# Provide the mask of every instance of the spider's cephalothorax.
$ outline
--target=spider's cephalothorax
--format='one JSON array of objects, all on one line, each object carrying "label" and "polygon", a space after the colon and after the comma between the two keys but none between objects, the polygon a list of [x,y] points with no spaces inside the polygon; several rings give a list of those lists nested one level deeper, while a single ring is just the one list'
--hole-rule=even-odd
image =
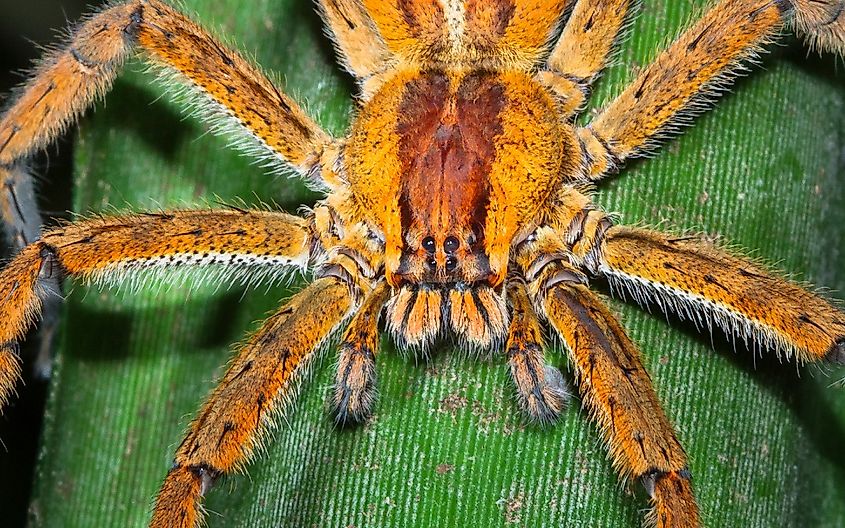
[{"label": "spider's cephalothorax", "polygon": [[[326,337],[343,328],[333,401],[338,421],[361,421],[372,412],[380,315],[403,347],[422,347],[445,333],[475,348],[495,348],[503,342],[520,404],[529,416],[545,422],[560,413],[566,399],[561,374],[542,360],[544,324],[567,348],[585,405],[598,423],[618,470],[645,483],[658,527],[700,525],[685,454],[657,398],[636,347],[607,307],[588,287],[588,277],[597,276],[668,308],[689,314],[801,361],[845,361],[845,316],[824,299],[754,263],[692,238],[615,225],[591,201],[586,189],[650,149],[766,43],[791,24],[822,49],[845,51],[845,0],[721,0],[646,67],[626,89],[582,127],[574,120],[630,14],[633,0],[323,0],[319,5],[348,70],[360,81],[361,108],[345,139],[333,139],[253,66],[161,0],[129,0],[97,12],[73,33],[67,45],[47,57],[0,119],[0,211],[19,254],[0,272],[0,404],[6,403],[20,374],[15,345],[42,310],[49,281],[69,275],[113,285],[137,271],[211,265],[224,279],[276,276],[287,267],[314,268],[316,277],[244,343],[179,446],[156,503],[151,526],[192,528],[201,522],[201,497],[218,476],[235,470],[247,462],[275,411],[281,410]],[[252,140],[250,151],[295,170],[328,194],[305,217],[237,207],[108,216],[69,223],[40,232],[25,162],[31,153],[45,146],[111,83],[125,57],[138,47],[148,60],[194,88],[199,107]]]},{"label": "spider's cephalothorax", "polygon": [[442,326],[447,326],[462,339],[486,347],[505,336],[507,321],[503,284],[508,269],[510,250],[515,239],[525,239],[534,228],[543,208],[562,183],[580,177],[580,153],[574,131],[560,119],[553,95],[526,73],[516,70],[441,69],[420,70],[410,69],[394,73],[364,106],[348,140],[344,159],[351,195],[366,213],[365,221],[384,234],[385,272],[388,283],[399,290],[388,306],[388,320],[402,343],[418,344],[438,334]]}]

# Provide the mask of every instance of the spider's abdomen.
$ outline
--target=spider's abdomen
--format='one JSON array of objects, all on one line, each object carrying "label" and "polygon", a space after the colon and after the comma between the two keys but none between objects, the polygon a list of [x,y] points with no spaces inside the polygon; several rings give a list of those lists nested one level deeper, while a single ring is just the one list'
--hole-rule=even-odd
[{"label": "spider's abdomen", "polygon": [[551,96],[525,73],[484,71],[453,72],[434,70],[425,72],[405,71],[396,75],[366,104],[354,126],[346,150],[346,172],[354,196],[370,221],[384,233],[386,272],[391,283],[437,284],[486,282],[497,287],[505,277],[509,251],[513,239],[527,229],[564,177],[577,171],[575,138],[571,128],[558,120]]}]

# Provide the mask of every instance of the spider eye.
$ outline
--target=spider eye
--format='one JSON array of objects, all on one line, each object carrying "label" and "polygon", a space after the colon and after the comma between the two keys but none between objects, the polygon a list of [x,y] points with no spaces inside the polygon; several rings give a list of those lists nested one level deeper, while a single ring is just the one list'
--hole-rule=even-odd
[{"label": "spider eye", "polygon": [[435,241],[431,236],[424,238],[422,242],[422,246],[426,252],[430,253],[434,253],[435,251]]},{"label": "spider eye", "polygon": [[[460,244],[458,239],[454,236],[450,236],[445,239],[444,244],[444,249],[446,253],[454,253],[458,248]],[[448,258],[447,261],[448,263]]]},{"label": "spider eye", "polygon": [[432,269],[436,268],[436,263],[437,265],[436,259],[433,257],[429,257],[426,262],[427,262],[428,266]]},{"label": "spider eye", "polygon": [[457,266],[458,262],[457,258],[453,256],[449,256],[446,258],[445,265],[446,271],[449,272],[454,271],[454,270]]}]

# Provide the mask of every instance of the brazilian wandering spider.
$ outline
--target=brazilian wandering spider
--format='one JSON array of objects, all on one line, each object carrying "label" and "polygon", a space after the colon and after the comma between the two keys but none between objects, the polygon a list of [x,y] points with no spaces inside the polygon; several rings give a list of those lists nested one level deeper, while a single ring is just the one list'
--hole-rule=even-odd
[{"label": "brazilian wandering spider", "polygon": [[[496,281],[499,280],[493,277],[496,274],[491,271],[492,275],[488,274],[487,281],[490,286],[479,286],[476,288],[471,288],[469,294],[460,287],[452,288],[451,287],[446,290],[450,296],[458,296],[450,300],[450,308],[455,305],[462,304],[467,308],[467,311],[457,312],[461,314],[473,314],[473,307],[478,308],[477,312],[482,312],[481,307],[487,312],[485,317],[481,318],[475,317],[468,315],[466,319],[459,319],[450,312],[447,316],[451,319],[447,322],[459,335],[463,333],[464,337],[468,339],[473,339],[481,345],[486,345],[497,332],[498,325],[497,321],[501,319],[504,325],[503,317],[497,318],[497,308],[495,303],[499,302],[495,296],[499,294]],[[561,266],[566,267],[567,261],[555,260],[553,259],[549,262],[542,262],[538,260],[532,261],[528,261],[521,265],[523,273],[530,275],[526,278],[530,290],[532,283],[539,286],[544,286],[550,288],[550,292],[556,295],[564,295],[555,293],[572,288],[578,289],[581,286],[570,286],[574,283],[578,283],[579,279],[576,272],[572,270],[562,269],[556,269]],[[390,320],[398,329],[397,331],[404,340],[413,343],[427,338],[429,333],[436,331],[438,327],[430,318],[435,316],[418,313],[414,308],[415,305],[409,307],[406,313],[406,318],[397,320],[396,319]],[[485,77],[481,75],[475,76],[470,75],[458,86],[463,86],[465,91],[457,90],[456,93],[457,102],[455,106],[460,109],[472,109],[467,106],[461,106],[459,96],[463,93],[470,93],[476,96],[489,95],[491,104],[483,107],[489,109],[496,101],[501,99],[500,94],[497,90],[503,90],[502,86],[510,87],[512,89],[516,89],[500,78],[496,77],[500,82],[493,82],[489,76]],[[487,259],[491,270],[496,270],[497,268],[495,261],[496,252],[491,249],[490,251],[484,250],[484,259],[480,259],[479,253],[473,252],[463,254],[459,262],[458,272],[463,273],[468,273],[483,272],[485,268],[483,260]],[[450,240],[451,235],[447,233],[439,233],[435,238],[439,237],[435,242],[435,260],[439,259],[443,262],[435,262],[435,269],[434,279],[427,279],[422,282],[428,283],[437,283],[438,280],[442,280],[437,274],[443,271],[449,272],[449,261],[450,255],[446,254],[447,248],[456,244]],[[402,290],[402,284],[394,281],[396,288],[399,292],[397,299],[393,301],[392,310],[388,310],[388,318],[390,313],[395,313],[399,312],[398,306],[403,306],[399,303],[405,302],[405,304],[413,304],[406,298],[402,297],[403,293],[407,297],[412,296],[427,299],[431,302],[435,302],[432,299],[438,295],[444,295],[437,290],[429,288],[418,291],[407,288]],[[459,250],[465,245],[472,247],[476,244],[484,243],[495,249],[495,240],[489,240],[493,237],[488,233],[495,232],[492,230],[488,230],[482,235],[486,234],[486,237],[479,237],[477,233],[469,232],[462,236],[464,240],[458,240],[457,247]],[[576,218],[578,221],[574,224],[571,223],[567,224],[567,228],[583,224],[584,232],[588,232],[591,228],[607,227],[600,222],[600,213],[585,214],[585,219]],[[425,82],[426,89],[421,91],[427,94],[434,93],[439,93],[435,88],[441,85],[448,76],[431,74],[426,76],[420,82]],[[437,131],[443,133],[440,135],[434,134],[433,137],[443,138],[449,145],[450,138],[454,138],[454,128],[448,128],[451,122],[447,120],[448,116],[440,121],[442,127]],[[665,483],[667,479],[679,482],[685,481],[685,473],[681,470],[673,477],[663,477],[663,474],[657,475],[651,475],[645,480],[654,480],[658,481],[658,496],[660,496],[660,487],[659,483]],[[199,482],[204,482],[207,475],[210,470],[209,466],[201,465],[190,465],[188,472],[196,476]],[[536,242],[530,234],[522,241],[521,250],[528,251],[533,244],[543,244],[545,248],[553,248],[554,246],[548,246],[543,238],[538,236]],[[602,258],[608,258],[613,256],[613,251],[614,243],[618,244],[620,239],[616,239],[616,243],[612,241],[612,237],[608,237],[608,242],[603,242],[605,254]],[[419,131],[420,123],[425,124],[424,119],[416,120],[407,120],[414,125],[403,137],[411,137],[411,133],[423,133]],[[83,67],[90,67],[92,63],[86,63],[84,56],[82,61],[79,57],[80,53],[78,48],[72,48],[73,53],[71,54],[76,62]],[[343,251],[338,258],[344,257],[352,260],[356,266],[361,266],[360,255],[354,256],[347,255],[351,251]],[[740,267],[738,272],[748,279],[758,273],[753,269],[747,269],[744,267]],[[186,236],[201,237],[202,233],[196,234],[197,229],[187,231],[173,232],[173,235]],[[407,190],[405,200],[408,201],[413,197],[415,192],[420,192],[420,188],[411,186]],[[419,244],[420,249],[427,248],[426,237],[421,235],[413,235],[420,239],[415,242]],[[514,197],[506,193],[507,197],[506,202],[499,203],[500,206],[503,203],[528,203],[528,201],[510,200]],[[591,258],[589,254],[590,247],[583,247],[584,252],[580,257],[585,259],[585,262]],[[803,320],[808,318],[815,323],[819,324],[815,316],[820,312],[813,312],[813,317],[806,316],[806,314],[801,314]],[[573,203],[571,200],[572,196],[567,196],[561,207],[565,209]],[[719,281],[707,281],[708,277],[712,278],[709,273],[704,273],[700,276],[711,285]],[[514,304],[518,304],[519,294],[516,292],[509,297]],[[415,109],[414,105],[403,107],[403,111],[408,111],[398,115],[402,116]],[[811,297],[803,304],[812,306],[816,303],[822,301],[812,300],[816,298]],[[412,148],[421,143],[409,140],[404,146]],[[460,212],[466,209],[464,205],[460,205],[448,210]],[[472,126],[468,125],[463,131],[466,136],[471,137],[471,133]],[[348,222],[340,222],[346,229],[343,235],[348,236],[354,236],[348,232]],[[799,341],[804,338],[809,339],[807,333],[797,337],[793,336],[793,341]],[[538,174],[546,174],[543,167],[538,168],[534,166],[533,170]],[[418,217],[415,221],[420,222],[427,219],[432,221],[435,217],[433,213],[431,215],[424,217],[421,221]],[[570,248],[573,257],[579,257],[579,253],[580,249]],[[512,356],[518,358],[513,361],[519,361],[518,357],[522,357],[526,361],[534,361],[527,355],[523,356],[517,355]],[[161,220],[169,222],[179,222],[178,218],[171,218],[165,217]],[[754,10],[755,17],[767,13],[762,7],[760,11]],[[62,261],[62,265],[70,271],[73,269],[69,262]],[[334,269],[329,272],[331,276],[338,273],[345,276],[345,274],[337,269]],[[354,148],[349,147],[345,152],[347,155],[351,154],[354,159]],[[579,5],[579,8],[587,9],[590,5],[582,1]],[[142,21],[139,36],[143,43],[144,34]],[[231,427],[226,422],[221,424],[224,432]],[[407,239],[409,230],[403,225],[404,238]],[[417,255],[422,259],[420,262],[424,262],[427,258],[423,252]],[[456,146],[454,151],[450,150],[453,147],[445,147],[441,150],[453,152],[458,152]],[[470,177],[465,188],[471,188],[473,180]],[[414,228],[414,218],[410,219],[407,225]],[[644,242],[647,247],[652,247],[649,245],[658,243],[654,241],[648,242],[647,240]],[[338,222],[335,222],[335,229],[329,229],[328,232],[333,233],[339,231],[336,229]],[[465,192],[464,197],[473,197],[473,192]],[[236,236],[245,237],[250,233],[244,234],[235,234],[225,236]],[[539,273],[533,280],[530,277],[532,271]],[[493,136],[496,137],[511,138],[514,136],[507,134],[499,136]],[[749,2],[740,2],[731,4],[733,5],[752,4]],[[61,234],[53,231],[52,235],[57,236],[65,236],[67,233]],[[578,138],[588,144],[589,136],[585,139],[583,136]],[[47,235],[44,240],[43,244],[49,244],[49,235]],[[496,211],[495,207],[488,207],[484,211]],[[573,97],[569,93],[570,97],[563,103],[572,102]],[[781,282],[777,283],[783,288],[787,288],[786,283]],[[443,108],[439,106],[435,102],[430,105],[435,108]],[[482,134],[478,134],[479,139],[482,139],[489,136]],[[797,295],[801,295],[799,291],[795,290],[791,298]],[[608,228],[607,233],[615,233],[619,231],[612,231],[613,228]],[[564,280],[553,287],[551,284],[559,280]],[[413,267],[409,273],[425,273],[423,272],[415,271]],[[548,277],[544,278],[540,277],[546,272],[550,273]],[[696,42],[706,41],[706,39],[692,39]],[[422,204],[419,201],[413,202],[416,207]],[[508,185],[504,189],[514,189],[514,186]],[[416,321],[419,325],[419,327],[409,324]],[[367,233],[365,237],[370,240],[371,233]],[[629,276],[631,271],[626,268],[625,273]],[[166,38],[170,39],[173,35],[164,34]],[[516,260],[519,261],[520,253],[516,253]],[[676,242],[672,240],[672,244],[684,243],[684,241]],[[759,26],[753,26],[755,31],[760,30]],[[371,127],[366,130],[377,130],[377,127]],[[502,225],[506,227],[509,225],[505,220]],[[409,254],[403,250],[402,254],[409,257]],[[17,132],[13,126],[7,129]],[[413,239],[409,242],[405,241],[410,245],[413,245]],[[687,44],[688,48],[694,42],[688,42]],[[22,262],[25,260],[22,256],[18,262]],[[542,235],[543,231],[542,227],[538,234]],[[79,241],[75,241],[73,245],[79,245]],[[389,229],[385,228],[385,232],[389,234]],[[592,239],[597,240],[601,238],[597,236]],[[352,265],[348,261],[344,266]],[[579,313],[577,309],[570,313]],[[557,89],[564,88],[558,84]],[[319,211],[318,209],[317,219],[319,222]],[[724,282],[729,279],[727,277],[721,281]],[[825,309],[818,308],[826,314]],[[529,142],[529,139],[523,139],[524,142]],[[92,241],[86,241],[85,244],[90,244]],[[557,255],[561,252],[550,252]],[[519,369],[517,364],[516,369],[518,375]],[[226,438],[226,435],[221,435],[220,438]],[[386,265],[387,269],[391,269],[390,265]],[[526,351],[532,347],[524,347]],[[174,475],[180,473],[175,470]],[[564,148],[558,145],[557,149]],[[18,129],[26,127],[17,126]],[[19,291],[16,287],[11,289]],[[546,82],[551,81],[546,77]],[[520,100],[515,95],[515,100]],[[476,148],[482,149],[483,145]],[[535,153],[541,153],[544,151],[535,152],[531,151]],[[413,139],[419,139],[415,135]],[[425,159],[422,155],[419,159]],[[496,215],[488,214],[488,217]],[[112,228],[109,228],[109,232],[112,232]],[[375,237],[377,242],[379,241],[378,237]],[[362,267],[367,268],[366,263]],[[415,315],[417,319],[410,317]],[[230,438],[237,435],[229,435]],[[567,134],[561,133],[562,137]],[[719,283],[722,287],[726,285]],[[640,441],[635,438],[636,443]],[[512,20],[519,20],[517,17]],[[596,128],[601,129],[597,124]],[[529,189],[522,189],[527,192]],[[335,219],[328,219],[334,222]],[[539,265],[544,264],[545,268]],[[477,208],[472,210],[477,212]],[[204,220],[208,223],[208,218]],[[592,224],[591,220],[596,220]],[[499,231],[495,231],[498,236]],[[471,298],[466,296],[471,294]],[[550,309],[547,305],[545,309]],[[483,320],[483,324],[478,321]],[[686,519],[690,519],[689,514]],[[768,280],[777,280],[775,279],[765,279]],[[784,350],[788,353],[789,349]],[[762,3],[768,6],[768,3]],[[508,112],[502,112],[506,115]],[[224,232],[220,229],[218,232]],[[61,260],[61,254],[58,258]],[[533,268],[539,268],[539,271]],[[723,272],[728,270],[719,270]],[[706,285],[705,289],[710,287]],[[747,300],[743,302],[752,302]],[[218,469],[220,467],[212,466]],[[341,215],[342,219],[346,218]],[[476,282],[469,281],[473,284]],[[513,319],[515,322],[518,318]],[[486,88],[490,88],[485,92]],[[424,113],[421,117],[425,117]],[[71,229],[67,227],[63,229]],[[724,259],[729,258],[723,256]],[[395,270],[399,270],[398,266]],[[683,514],[683,510],[679,510]],[[573,194],[576,191],[572,190]],[[494,205],[497,202],[493,201]],[[206,222],[205,226],[209,225]],[[384,225],[389,226],[389,223]],[[208,227],[205,228],[208,232]],[[273,231],[278,233],[278,230]],[[385,235],[385,238],[390,238]],[[442,248],[442,251],[437,248]],[[422,308],[417,309],[422,311]],[[519,376],[516,377],[519,381]],[[581,7],[584,5],[588,7]],[[174,60],[180,59],[178,57]],[[358,269],[360,271],[367,271]],[[539,288],[542,290],[546,288]],[[635,113],[634,117],[637,117]],[[617,271],[616,268],[612,268]],[[465,277],[466,280],[470,280]],[[810,348],[808,344],[807,348]]]}]

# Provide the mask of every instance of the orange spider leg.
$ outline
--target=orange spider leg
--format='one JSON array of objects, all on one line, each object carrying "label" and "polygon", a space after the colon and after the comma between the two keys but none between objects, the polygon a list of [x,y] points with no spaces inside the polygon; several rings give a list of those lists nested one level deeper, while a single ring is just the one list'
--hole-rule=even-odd
[{"label": "orange spider leg", "polygon": [[654,146],[658,140],[675,130],[690,113],[700,109],[702,101],[717,94],[745,60],[753,58],[765,44],[783,28],[789,5],[783,0],[721,0],[665,50],[617,97],[588,125],[578,131],[587,153],[586,175],[595,181],[616,170],[625,159],[642,154]]},{"label": "orange spider leg", "polygon": [[456,24],[451,24],[453,45],[448,60],[459,63],[472,65],[476,68],[531,70],[547,51],[549,42],[556,32],[559,21],[572,0],[525,0],[517,2],[510,0],[467,0],[463,2],[452,0],[453,12],[463,20]]},{"label": "orange spider leg", "polygon": [[319,184],[321,176],[331,179],[330,169],[320,175],[321,165],[333,165],[335,154],[330,137],[312,121],[292,99],[282,93],[257,69],[233,51],[224,46],[183,15],[158,0],[134,0],[107,8],[91,17],[74,32],[67,45],[44,60],[18,97],[0,119],[0,168],[7,171],[52,140],[98,97],[108,90],[121,64],[133,48],[141,47],[151,62],[177,72],[177,77],[204,96],[198,99],[197,106],[219,120],[215,123],[221,128],[230,125],[248,134],[258,146],[253,151],[285,166],[290,165]]},{"label": "orange spider leg", "polygon": [[661,407],[650,378],[642,363],[637,347],[628,337],[614,315],[586,285],[575,280],[564,265],[558,263],[548,267],[545,275],[544,295],[536,300],[551,325],[566,347],[575,370],[583,400],[607,441],[614,465],[623,475],[641,479],[652,498],[654,509],[651,514],[659,528],[692,528],[700,525],[698,509],[692,490],[686,455],[676,436],[672,425]]},{"label": "orange spider leg", "polygon": [[608,277],[612,284],[641,302],[653,301],[658,305],[681,314],[691,314],[697,322],[709,326],[715,323],[729,333],[742,337],[747,344],[760,343],[801,361],[815,361],[826,359],[845,364],[845,315],[827,301],[802,287],[770,273],[760,266],[702,242],[696,237],[678,237],[638,228],[612,227],[605,234],[601,248],[597,272]]},{"label": "orange spider leg", "polygon": [[400,62],[419,67],[440,67],[444,65],[481,69],[528,70],[541,58],[554,34],[561,15],[572,0],[525,0],[517,2],[510,0],[446,0],[439,2],[428,0],[403,0],[399,1],[363,0],[364,5],[388,49]]},{"label": "orange spider leg", "polygon": [[260,445],[263,431],[272,424],[273,415],[283,411],[294,399],[296,389],[320,346],[341,323],[353,307],[349,286],[334,276],[317,280],[295,296],[282,308],[266,321],[238,352],[220,383],[203,406],[177,451],[172,469],[168,473],[157,498],[150,526],[154,528],[193,528],[202,522],[201,497],[219,475],[240,469]]},{"label": "orange spider leg", "polygon": [[581,109],[589,95],[590,87],[604,67],[629,17],[632,0],[579,0],[576,5],[546,62],[547,70],[539,71],[536,78],[563,98],[561,112],[567,116],[573,115]]},{"label": "orange spider leg", "polygon": [[397,59],[388,48],[370,16],[359,0],[320,0],[319,7],[337,45],[337,49],[342,65],[361,82],[365,100],[380,86],[380,74],[394,64]]},{"label": "orange spider leg", "polygon": [[339,355],[332,402],[337,423],[342,424],[349,422],[364,422],[371,414],[376,395],[375,380],[375,355],[378,350],[379,338],[379,316],[390,294],[390,286],[382,280],[364,301],[349,325],[338,349]]},{"label": "orange spider leg", "polygon": [[546,364],[543,353],[543,338],[539,319],[533,307],[525,285],[521,280],[517,279],[508,283],[508,291],[512,312],[506,348],[510,372],[517,391],[517,401],[529,417],[541,423],[547,423],[555,420],[565,407],[569,394],[564,380],[560,372],[550,365]]},{"label": "orange spider leg", "polygon": [[270,273],[288,266],[305,267],[310,257],[312,237],[308,221],[288,214],[239,210],[207,210],[135,214],[85,220],[48,230],[41,239],[23,249],[0,273],[0,298],[5,316],[0,323],[0,410],[4,406],[13,390],[20,369],[14,345],[40,314],[44,297],[44,280],[65,274],[106,283],[118,282],[129,272],[142,269],[155,270],[217,264],[225,265],[214,278],[225,282],[260,275],[260,268],[267,268]]}]

